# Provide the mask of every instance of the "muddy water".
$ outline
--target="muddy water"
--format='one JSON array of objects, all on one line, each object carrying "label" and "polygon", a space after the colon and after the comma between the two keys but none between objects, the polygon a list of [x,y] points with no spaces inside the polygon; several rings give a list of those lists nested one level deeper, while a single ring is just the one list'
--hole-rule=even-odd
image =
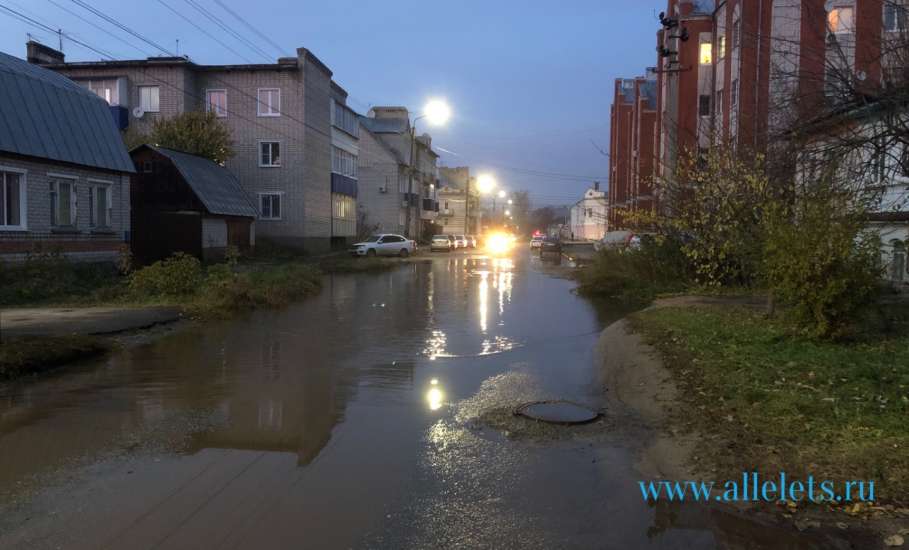
[{"label": "muddy water", "polygon": [[533,259],[518,253],[514,259],[451,257],[378,275],[333,276],[318,297],[278,312],[258,312],[241,320],[183,328],[150,343],[126,349],[100,362],[79,365],[38,381],[0,386],[0,548],[277,548],[426,547],[801,548],[814,544],[787,531],[768,529],[711,507],[651,507],[642,502],[634,468],[635,449],[645,434],[620,411],[611,411],[599,428],[567,437],[522,435],[520,426],[485,423],[484,415],[528,400],[557,397],[602,407],[593,349],[599,331],[623,312],[595,306],[571,293],[574,284]]}]

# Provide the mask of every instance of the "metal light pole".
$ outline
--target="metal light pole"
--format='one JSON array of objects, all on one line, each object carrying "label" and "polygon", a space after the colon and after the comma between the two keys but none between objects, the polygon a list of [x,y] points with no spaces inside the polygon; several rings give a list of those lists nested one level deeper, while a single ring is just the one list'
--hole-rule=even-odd
[{"label": "metal light pole", "polygon": [[410,202],[413,194],[413,182],[417,164],[416,159],[418,151],[416,147],[416,125],[417,121],[423,118],[428,118],[430,123],[434,125],[444,125],[450,116],[450,109],[444,101],[440,100],[432,100],[426,104],[423,114],[415,118],[411,125],[411,143],[410,170],[408,188],[408,193],[406,198],[407,206],[405,217],[405,235],[408,239],[413,237],[410,233],[411,227],[411,214],[412,206]]}]

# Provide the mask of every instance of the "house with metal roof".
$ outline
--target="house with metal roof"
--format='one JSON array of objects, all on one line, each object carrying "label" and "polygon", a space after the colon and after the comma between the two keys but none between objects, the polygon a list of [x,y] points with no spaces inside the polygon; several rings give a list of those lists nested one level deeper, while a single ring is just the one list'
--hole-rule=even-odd
[{"label": "house with metal roof", "polygon": [[38,252],[56,252],[73,259],[95,261],[114,260],[130,239],[130,176],[134,168],[111,114],[108,104],[95,94],[57,73],[0,52],[0,261],[19,261]]},{"label": "house with metal roof", "polygon": [[[149,145],[142,145],[129,152],[137,169],[132,181],[131,192],[133,215],[132,251],[135,257],[144,264],[168,257],[177,252],[184,252],[203,259],[217,259],[223,256],[229,245],[244,251],[255,245],[255,223],[258,213],[254,202],[235,176],[224,167],[208,159],[175,150]],[[281,212],[269,212],[277,216]]]}]

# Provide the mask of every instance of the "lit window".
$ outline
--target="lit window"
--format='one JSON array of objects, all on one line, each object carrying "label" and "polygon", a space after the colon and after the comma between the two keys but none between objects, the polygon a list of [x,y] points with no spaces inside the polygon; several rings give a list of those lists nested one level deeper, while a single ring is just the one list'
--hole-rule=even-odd
[{"label": "lit window", "polygon": [[159,101],[160,89],[158,86],[138,86],[139,96],[139,106],[143,111],[156,113],[160,111],[160,105]]},{"label": "lit window", "polygon": [[831,10],[828,15],[828,27],[831,33],[851,33],[854,27],[853,8],[849,7],[838,7]]},{"label": "lit window", "polygon": [[718,52],[718,58],[722,59],[725,58],[726,52],[726,36],[727,35],[723,34],[718,37],[718,44],[717,48]]},{"label": "lit window", "polygon": [[701,65],[708,65],[712,63],[712,44],[708,42],[700,43],[700,54],[699,56]]},{"label": "lit window", "polygon": [[280,89],[274,88],[269,89],[258,89],[258,116],[280,116],[281,112],[280,99]]},{"label": "lit window", "polygon": [[227,90],[206,90],[206,110],[209,112],[214,112],[217,117],[227,117]]},{"label": "lit window", "polygon": [[282,212],[281,209],[281,193],[259,193],[260,207],[260,218],[266,220],[277,220],[281,219]]},{"label": "lit window", "polygon": [[280,142],[259,142],[260,151],[259,166],[262,167],[280,167],[281,165]]}]

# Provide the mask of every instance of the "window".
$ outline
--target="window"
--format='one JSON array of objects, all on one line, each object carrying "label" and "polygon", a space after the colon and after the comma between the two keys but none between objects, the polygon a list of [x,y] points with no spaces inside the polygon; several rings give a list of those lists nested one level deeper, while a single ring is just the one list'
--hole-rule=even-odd
[{"label": "window", "polygon": [[354,112],[344,105],[332,100],[333,107],[332,114],[332,125],[356,137],[359,137],[359,123],[358,116]]},{"label": "window", "polygon": [[222,89],[220,90],[206,90],[206,111],[210,112],[214,112],[217,117],[222,118],[227,117],[227,91]]},{"label": "window", "polygon": [[154,172],[153,168],[153,164],[152,161],[143,161],[142,166],[142,172],[145,173],[152,173]]},{"label": "window", "polygon": [[280,220],[282,215],[281,208],[281,193],[259,193],[260,207],[260,218],[266,220]]},{"label": "window", "polygon": [[357,170],[358,156],[332,145],[332,172],[356,179],[357,177]]},{"label": "window", "polygon": [[901,32],[906,31],[909,26],[907,23],[907,6],[899,5],[891,1],[886,2],[884,6],[883,19],[883,27],[886,32]]},{"label": "window", "polygon": [[90,223],[91,227],[104,228],[110,227],[112,216],[112,202],[109,184],[104,183],[102,184],[96,184],[89,187],[89,213]]},{"label": "window", "polygon": [[726,34],[722,34],[718,36],[717,54],[719,59],[725,58],[726,52]]},{"label": "window", "polygon": [[81,84],[113,106],[119,104],[118,87],[116,79],[105,79],[103,80],[90,80],[80,81]]},{"label": "window", "polygon": [[4,171],[0,168],[0,229],[6,230],[13,229],[25,229],[26,205],[26,197],[25,174],[21,172]]},{"label": "window", "polygon": [[704,42],[700,44],[700,53],[699,57],[701,65],[708,65],[712,63],[712,44],[708,42]]},{"label": "window", "polygon": [[732,81],[730,98],[731,106],[734,110],[737,106],[738,102],[739,83],[738,79]]},{"label": "window", "polygon": [[71,227],[76,225],[76,207],[77,205],[75,187],[75,180],[56,178],[49,183],[51,215],[52,225],[59,227]]},{"label": "window", "polygon": [[351,197],[340,195],[336,195],[333,197],[334,207],[334,217],[337,219],[353,219],[354,205],[354,199]]},{"label": "window", "polygon": [[259,146],[260,150],[259,167],[281,167],[280,142],[260,142]]},{"label": "window", "polygon": [[699,95],[699,116],[705,117],[711,115],[710,95]]},{"label": "window", "polygon": [[892,255],[890,265],[890,279],[894,282],[903,282],[906,278],[907,269],[906,254],[906,248],[903,242],[899,241],[898,239],[893,239],[890,244],[892,251]]},{"label": "window", "polygon": [[852,32],[854,25],[853,8],[849,7],[834,7],[828,14],[828,27],[830,32],[838,34],[843,33],[848,33]]},{"label": "window", "polygon": [[741,18],[736,18],[733,22],[732,32],[733,34],[733,48],[735,49],[740,47],[741,43],[741,37],[742,33],[741,26]]},{"label": "window", "polygon": [[159,95],[160,90],[159,86],[138,86],[139,96],[139,107],[146,112],[160,112]]},{"label": "window", "polygon": [[716,91],[716,97],[714,105],[717,111],[723,110],[724,104],[724,90],[721,89]]},{"label": "window", "polygon": [[267,117],[275,117],[280,116],[280,89],[273,88],[258,89],[258,116]]}]

